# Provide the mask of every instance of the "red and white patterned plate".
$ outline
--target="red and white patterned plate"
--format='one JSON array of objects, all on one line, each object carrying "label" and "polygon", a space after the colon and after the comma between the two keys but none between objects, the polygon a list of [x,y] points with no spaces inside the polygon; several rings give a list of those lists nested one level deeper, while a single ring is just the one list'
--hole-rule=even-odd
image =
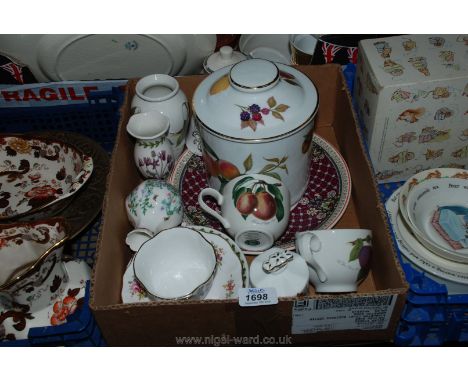
[{"label": "red and white patterned plate", "polygon": [[[303,196],[290,212],[289,223],[284,235],[275,242],[275,246],[287,249],[294,249],[295,233],[308,230],[329,229],[336,224],[346,209],[350,199],[351,191],[351,177],[346,163],[338,151],[324,139],[315,134],[313,138],[313,155],[310,169],[308,186]],[[178,189],[182,197],[184,208],[184,217],[183,224],[205,226],[225,232],[220,223],[203,212],[198,203],[198,194],[204,188],[208,187],[207,176],[202,158],[187,150],[180,157],[167,180]],[[219,211],[219,207],[207,198],[207,204],[214,209]]]}]

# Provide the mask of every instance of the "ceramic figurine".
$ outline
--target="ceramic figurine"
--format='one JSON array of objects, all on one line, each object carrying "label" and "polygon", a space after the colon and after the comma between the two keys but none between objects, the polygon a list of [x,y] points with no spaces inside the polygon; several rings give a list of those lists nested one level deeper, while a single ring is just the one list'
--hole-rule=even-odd
[{"label": "ceramic figurine", "polygon": [[165,179],[174,165],[174,158],[172,145],[167,138],[170,127],[168,118],[160,113],[155,111],[136,114],[131,116],[127,125],[127,132],[136,139],[134,150],[134,157],[135,163],[142,176],[146,178]]},{"label": "ceramic figurine", "polygon": [[173,146],[173,153],[176,160],[183,151],[190,118],[188,102],[185,94],[180,88],[177,80],[169,75],[163,74],[154,74],[142,78],[138,81],[135,87],[135,95],[132,100],[131,106],[134,113],[139,113],[151,111],[157,111],[169,118],[170,124],[170,128],[168,138]]},{"label": "ceramic figurine", "polygon": [[181,197],[177,191],[172,185],[160,180],[148,179],[136,187],[126,198],[125,203],[128,219],[135,229],[128,233],[126,238],[126,242],[133,251],[137,251],[144,242],[162,230],[175,227],[181,224],[183,216],[183,210]]},{"label": "ceramic figurine", "polygon": [[[211,188],[203,189],[199,194],[198,200],[201,208],[206,212],[220,221],[229,234],[233,237],[241,249],[257,252],[263,251],[271,247],[276,239],[280,237],[286,229],[290,212],[289,199],[289,192],[283,183],[272,177],[260,174],[250,174],[238,177],[227,183],[222,194]],[[221,215],[209,207],[204,201],[205,196],[213,196],[221,207]]]}]

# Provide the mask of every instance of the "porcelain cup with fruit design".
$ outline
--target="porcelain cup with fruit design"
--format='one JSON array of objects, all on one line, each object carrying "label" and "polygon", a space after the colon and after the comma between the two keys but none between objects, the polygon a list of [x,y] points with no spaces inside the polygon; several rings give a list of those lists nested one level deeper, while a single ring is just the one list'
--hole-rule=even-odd
[{"label": "porcelain cup with fruit design", "polygon": [[359,283],[365,279],[369,270],[372,251],[372,234],[370,230],[364,229],[338,229],[334,230],[324,230],[308,231],[296,233],[296,249],[304,258],[309,266],[309,280],[314,286],[317,292],[329,293],[346,292],[355,292]]},{"label": "porcelain cup with fruit design", "polygon": [[174,164],[174,158],[172,145],[167,138],[169,132],[170,124],[169,119],[165,116],[158,112],[152,111],[133,115],[130,118],[126,128],[128,133],[136,139],[134,150],[134,158],[136,166],[144,178],[149,178],[164,179],[168,175]]},{"label": "porcelain cup with fruit design", "polygon": [[[290,193],[284,184],[271,176],[260,174],[250,174],[237,177],[226,184],[222,193],[212,188],[203,189],[198,196],[199,204],[203,210],[220,221],[230,236],[234,238],[241,249],[253,252],[260,252],[270,248],[273,244],[283,233],[287,227],[290,209]],[[221,208],[220,214],[208,206],[204,200],[208,196],[213,197]]]},{"label": "porcelain cup with fruit design", "polygon": [[126,242],[133,251],[137,251],[142,244],[162,230],[175,227],[181,224],[183,216],[182,200],[178,192],[172,185],[160,180],[148,179],[138,185],[126,198],[125,203],[128,219],[135,229],[128,233],[126,238]]}]

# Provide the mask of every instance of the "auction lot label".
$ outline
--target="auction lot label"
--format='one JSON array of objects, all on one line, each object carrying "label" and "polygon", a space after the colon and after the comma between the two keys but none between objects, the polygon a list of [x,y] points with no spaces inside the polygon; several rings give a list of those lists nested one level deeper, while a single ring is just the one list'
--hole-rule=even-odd
[{"label": "auction lot label", "polygon": [[293,306],[292,313],[292,334],[306,334],[324,331],[350,330],[354,329],[367,330],[379,330],[387,328],[397,299],[397,295],[390,295],[386,296],[376,296],[356,297],[332,299],[312,299],[296,301]]}]

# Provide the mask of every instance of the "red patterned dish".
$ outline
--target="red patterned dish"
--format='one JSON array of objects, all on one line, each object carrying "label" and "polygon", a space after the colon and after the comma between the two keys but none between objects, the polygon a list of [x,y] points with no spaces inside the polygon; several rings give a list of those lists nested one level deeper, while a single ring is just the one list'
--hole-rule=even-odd
[{"label": "red patterned dish", "polygon": [[62,209],[71,201],[71,196],[76,194],[91,176],[93,169],[93,159],[71,145],[66,144],[58,140],[26,135],[2,134],[0,138],[0,221],[26,217],[27,221],[50,216]]},{"label": "red patterned dish", "polygon": [[[280,239],[276,241],[275,246],[287,249],[294,249],[295,233],[307,230],[328,229],[334,226],[343,214],[349,202],[351,193],[351,180],[348,168],[344,160],[337,150],[321,137],[315,134],[313,138],[313,156],[309,172],[309,182],[305,193],[291,211],[287,230]],[[201,225],[224,231],[220,223],[203,212],[198,204],[198,194],[204,188],[208,187],[206,171],[202,158],[186,150],[179,159],[171,173],[168,182],[174,185],[181,194],[184,206],[184,223],[190,225]],[[219,210],[218,206],[207,198],[207,204],[215,210]]]}]

